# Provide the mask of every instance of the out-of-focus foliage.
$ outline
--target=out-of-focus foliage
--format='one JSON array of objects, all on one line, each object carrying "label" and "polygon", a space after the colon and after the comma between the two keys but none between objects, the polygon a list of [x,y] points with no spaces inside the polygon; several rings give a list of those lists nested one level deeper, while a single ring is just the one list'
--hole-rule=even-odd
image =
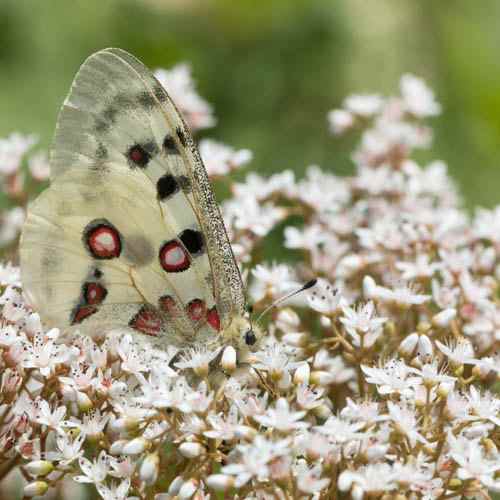
[{"label": "out-of-focus foliage", "polygon": [[182,0],[50,0],[1,0],[0,11],[0,137],[14,131],[40,134],[44,146],[50,142],[58,109],[81,62],[94,51],[107,46],[119,46],[135,54],[150,67],[168,67],[180,61],[190,61],[201,94],[215,106],[219,120],[217,128],[207,132],[236,147],[248,147],[256,153],[252,169],[264,173],[290,168],[299,172],[314,162],[343,174],[351,169],[348,153],[352,145],[348,140],[331,139],[325,126],[326,114],[345,94],[377,90],[384,94],[393,91],[402,73],[411,72],[426,79],[443,104],[443,114],[436,122],[435,152],[450,165],[450,171],[459,182],[469,204],[493,205],[498,202],[500,182],[500,61],[498,57],[500,4],[493,0],[485,0],[479,4],[465,0],[443,2],[400,0],[369,2],[358,0],[277,0],[271,1],[249,0],[194,1]]}]

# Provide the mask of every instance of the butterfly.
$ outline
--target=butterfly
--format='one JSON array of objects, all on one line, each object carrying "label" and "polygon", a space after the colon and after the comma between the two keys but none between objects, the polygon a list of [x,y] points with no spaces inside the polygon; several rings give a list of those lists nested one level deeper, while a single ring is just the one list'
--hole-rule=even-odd
[{"label": "butterfly", "polygon": [[51,184],[29,207],[21,238],[20,253],[22,279],[27,300],[39,313],[47,326],[90,334],[121,326],[158,346],[228,345],[243,349],[255,344],[260,332],[251,326],[242,280],[211,185],[196,145],[182,117],[164,88],[138,59],[121,49],[109,48],[95,53],[84,62],[76,76],[59,115],[50,158]]}]

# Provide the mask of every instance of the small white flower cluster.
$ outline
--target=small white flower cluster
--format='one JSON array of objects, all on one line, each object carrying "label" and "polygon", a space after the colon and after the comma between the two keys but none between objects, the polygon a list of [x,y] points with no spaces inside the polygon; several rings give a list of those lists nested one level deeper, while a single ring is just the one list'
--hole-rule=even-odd
[{"label": "small white flower cluster", "polygon": [[[39,141],[35,135],[23,135],[19,133],[13,133],[4,139],[0,138],[0,185],[4,194],[8,197],[10,208],[0,215],[0,248],[7,247],[15,242],[19,234],[25,218],[25,206],[28,200],[28,192],[34,188],[31,184],[49,179],[50,171],[47,156],[44,152],[38,152],[26,158],[28,151]],[[30,177],[27,181],[23,166],[26,162]]]},{"label": "small white flower cluster", "polygon": [[[258,311],[315,276],[319,280],[314,288],[271,310],[262,342],[241,364],[233,347],[158,351],[124,331],[109,332],[105,337],[62,339],[57,329],[44,332],[37,313],[28,309],[23,300],[18,269],[8,264],[0,269],[2,317],[0,327],[0,479],[18,467],[25,479],[25,498],[55,490],[69,499],[78,483],[92,484],[103,499],[205,499],[210,498],[327,500],[332,498],[435,499],[489,496],[487,491],[500,491],[500,399],[494,389],[500,377],[500,311],[498,294],[500,274],[500,209],[478,211],[472,221],[459,206],[456,192],[441,161],[422,167],[409,158],[413,148],[427,145],[431,134],[419,121],[440,111],[423,81],[405,75],[399,98],[355,96],[345,100],[344,119],[365,128],[355,156],[356,172],[352,177],[337,177],[314,166],[298,182],[290,171],[265,179],[251,173],[244,183],[232,184],[233,196],[223,208],[235,252],[243,265],[251,264],[248,289]],[[285,228],[284,245],[295,255],[294,264],[262,262],[260,255],[265,236],[291,213],[303,223]],[[209,145],[205,152],[216,177],[247,155]]]}]

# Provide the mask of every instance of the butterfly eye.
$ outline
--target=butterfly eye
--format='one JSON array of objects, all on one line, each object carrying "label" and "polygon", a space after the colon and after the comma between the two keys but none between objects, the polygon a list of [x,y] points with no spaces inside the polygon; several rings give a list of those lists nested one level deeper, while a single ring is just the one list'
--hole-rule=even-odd
[{"label": "butterfly eye", "polygon": [[254,345],[257,339],[253,331],[252,330],[248,330],[245,334],[245,343],[248,345]]}]

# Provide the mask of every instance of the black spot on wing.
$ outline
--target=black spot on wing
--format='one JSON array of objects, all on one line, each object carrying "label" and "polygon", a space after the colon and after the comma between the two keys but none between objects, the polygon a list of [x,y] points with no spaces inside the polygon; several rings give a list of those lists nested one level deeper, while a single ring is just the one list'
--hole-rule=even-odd
[{"label": "black spot on wing", "polygon": [[178,127],[177,126],[176,133],[183,147],[186,147],[187,143],[187,141],[185,133],[180,127]]},{"label": "black spot on wing", "polygon": [[139,102],[140,106],[147,110],[151,110],[157,104],[157,100],[156,100],[154,95],[147,91],[141,91],[137,96],[137,101]]},{"label": "black spot on wing", "polygon": [[134,144],[127,150],[126,155],[132,168],[137,166],[142,168],[146,167],[150,160],[151,156],[144,148],[144,147],[139,144]]},{"label": "black spot on wing", "polygon": [[169,134],[167,134],[164,139],[163,143],[163,147],[164,151],[168,154],[175,154],[179,155],[180,153],[175,142],[174,138]]},{"label": "black spot on wing", "polygon": [[141,144],[137,143],[130,146],[125,154],[129,162],[129,164],[132,168],[136,167],[145,168],[153,157],[158,153],[158,148],[155,142],[151,141],[147,141]]},{"label": "black spot on wing", "polygon": [[187,176],[183,175],[182,175],[177,177],[177,181],[184,193],[189,193],[192,189],[191,181]]},{"label": "black spot on wing", "polygon": [[175,177],[170,174],[166,174],[158,179],[157,184],[157,197],[160,201],[164,201],[179,191],[180,187]]},{"label": "black spot on wing", "polygon": [[203,236],[201,232],[193,229],[185,229],[179,236],[179,238],[182,242],[184,246],[188,251],[191,255],[196,256],[202,254],[204,250],[204,240]]}]

